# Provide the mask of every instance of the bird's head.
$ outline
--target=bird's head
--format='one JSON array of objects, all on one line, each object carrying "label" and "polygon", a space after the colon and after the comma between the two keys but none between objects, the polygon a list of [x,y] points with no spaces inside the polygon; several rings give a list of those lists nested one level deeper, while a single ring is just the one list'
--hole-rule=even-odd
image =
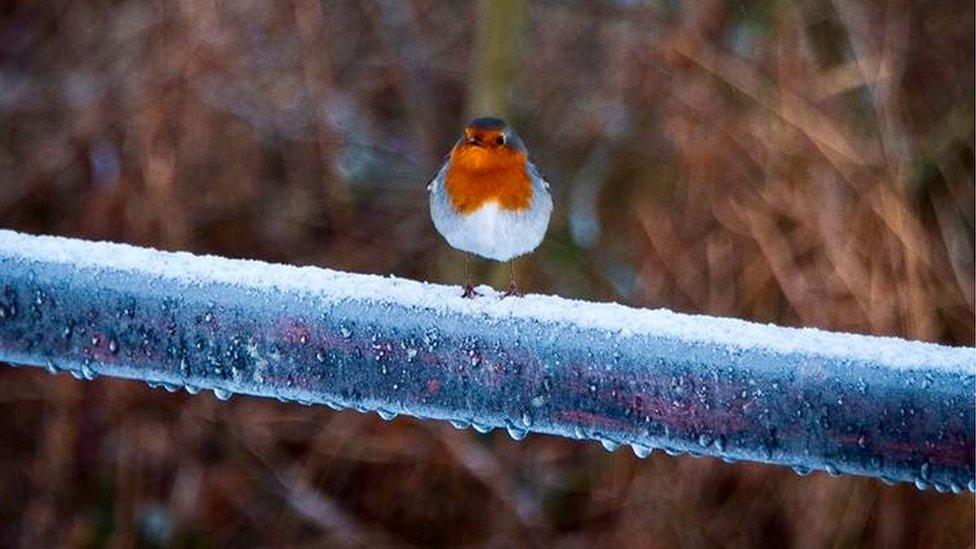
[{"label": "bird's head", "polygon": [[514,165],[524,164],[526,159],[526,150],[516,132],[499,118],[483,117],[475,119],[468,123],[461,138],[457,143],[451,153],[451,161],[459,168],[474,171],[489,171],[505,169]]}]

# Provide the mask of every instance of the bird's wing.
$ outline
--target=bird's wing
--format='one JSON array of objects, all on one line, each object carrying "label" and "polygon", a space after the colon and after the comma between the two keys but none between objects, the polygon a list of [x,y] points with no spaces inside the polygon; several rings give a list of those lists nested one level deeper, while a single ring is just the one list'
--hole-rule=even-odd
[{"label": "bird's wing", "polygon": [[433,192],[438,184],[442,183],[446,175],[449,164],[449,155],[448,155],[435,177],[429,182],[426,188],[428,192]]},{"label": "bird's wing", "polygon": [[528,166],[531,177],[540,181],[546,190],[549,190],[550,186],[549,182],[546,179],[541,173],[536,165],[531,162],[528,162]]}]

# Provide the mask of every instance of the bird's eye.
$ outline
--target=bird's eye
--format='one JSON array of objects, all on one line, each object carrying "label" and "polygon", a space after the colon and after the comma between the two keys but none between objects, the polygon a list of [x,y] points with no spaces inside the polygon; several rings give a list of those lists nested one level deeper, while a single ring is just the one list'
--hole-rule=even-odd
[{"label": "bird's eye", "polygon": [[504,134],[502,134],[497,137],[495,141],[496,145],[505,145],[506,141]]}]

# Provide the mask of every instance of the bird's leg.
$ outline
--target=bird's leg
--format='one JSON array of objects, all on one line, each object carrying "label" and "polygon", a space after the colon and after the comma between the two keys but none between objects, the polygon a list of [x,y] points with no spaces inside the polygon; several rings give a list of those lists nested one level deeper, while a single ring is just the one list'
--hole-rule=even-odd
[{"label": "bird's leg", "polygon": [[470,269],[470,254],[465,253],[464,258],[465,284],[464,282],[462,297],[465,298],[472,299],[480,294],[474,290],[474,286],[472,285]]},{"label": "bird's leg", "polygon": [[519,292],[516,280],[515,267],[515,260],[509,260],[509,285],[508,290],[504,293],[502,297],[520,297],[523,295]]}]

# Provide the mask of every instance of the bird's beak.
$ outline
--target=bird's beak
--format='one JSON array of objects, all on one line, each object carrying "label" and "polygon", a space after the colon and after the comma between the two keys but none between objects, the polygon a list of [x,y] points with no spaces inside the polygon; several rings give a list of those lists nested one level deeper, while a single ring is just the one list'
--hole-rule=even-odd
[{"label": "bird's beak", "polygon": [[481,142],[477,139],[474,137],[470,137],[465,140],[466,144],[474,146],[482,146]]}]

